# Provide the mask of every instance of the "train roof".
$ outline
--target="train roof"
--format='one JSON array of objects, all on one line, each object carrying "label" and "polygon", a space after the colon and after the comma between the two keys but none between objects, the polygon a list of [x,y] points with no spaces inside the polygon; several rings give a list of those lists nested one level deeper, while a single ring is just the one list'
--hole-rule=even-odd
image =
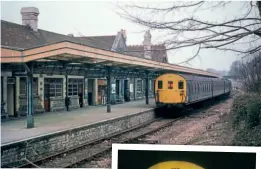
[{"label": "train roof", "polygon": [[202,77],[202,76],[193,75],[179,74],[177,74],[181,76],[186,80],[191,81],[189,80],[193,81],[191,80],[196,81],[196,80],[203,81],[208,81],[215,80],[213,81],[223,80],[219,78]]}]

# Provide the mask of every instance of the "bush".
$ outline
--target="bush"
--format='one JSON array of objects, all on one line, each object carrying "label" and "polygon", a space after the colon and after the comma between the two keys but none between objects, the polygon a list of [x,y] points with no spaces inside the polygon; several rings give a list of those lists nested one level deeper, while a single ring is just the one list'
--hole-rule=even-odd
[{"label": "bush", "polygon": [[260,96],[253,94],[244,94],[235,98],[233,103],[231,112],[232,118],[232,125],[234,129],[243,126],[243,128],[245,127],[249,128],[257,126],[260,122],[261,110],[261,100]]},{"label": "bush", "polygon": [[232,123],[233,129],[237,129],[236,134],[232,142],[232,145],[239,146],[261,146],[261,100],[260,96],[253,94],[244,94],[235,98],[232,107],[231,111]]},{"label": "bush", "polygon": [[249,130],[250,129],[260,124],[261,107],[261,101],[257,102],[250,103],[250,104],[246,106],[247,111],[246,126]]},{"label": "bush", "polygon": [[251,129],[245,129],[238,131],[232,142],[232,145],[235,146],[261,146],[261,125],[259,125]]}]

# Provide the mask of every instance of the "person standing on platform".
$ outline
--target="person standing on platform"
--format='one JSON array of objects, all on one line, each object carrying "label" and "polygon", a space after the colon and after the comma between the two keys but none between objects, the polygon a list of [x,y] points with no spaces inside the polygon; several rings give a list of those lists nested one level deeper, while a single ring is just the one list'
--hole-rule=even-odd
[{"label": "person standing on platform", "polygon": [[70,99],[68,96],[66,97],[65,98],[65,105],[67,109],[67,111],[69,111]]}]

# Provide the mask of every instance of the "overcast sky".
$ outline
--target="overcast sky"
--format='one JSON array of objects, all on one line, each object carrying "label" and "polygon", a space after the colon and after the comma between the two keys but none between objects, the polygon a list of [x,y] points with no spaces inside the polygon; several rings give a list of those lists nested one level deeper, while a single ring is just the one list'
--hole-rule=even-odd
[{"label": "overcast sky", "polygon": [[[33,6],[38,8],[40,12],[38,19],[39,28],[46,30],[63,34],[67,34],[72,33],[77,36],[115,35],[122,29],[125,29],[127,34],[127,45],[142,44],[145,28],[144,28],[122,18],[115,12],[116,8],[116,3],[112,1],[97,2],[93,1],[58,1],[54,2],[48,1],[44,2],[34,1],[1,1],[1,19],[4,20],[16,23],[21,24],[21,18],[20,9],[23,7]],[[200,57],[193,61],[191,66],[197,68],[203,69],[212,68],[219,70],[228,70],[231,64],[234,60],[239,58],[236,54],[229,52],[226,53],[213,50],[211,51],[203,51],[200,55]],[[191,56],[191,51],[187,51],[183,53],[168,52],[168,56],[170,63],[178,63]],[[221,13],[214,13],[210,11],[206,16],[210,18],[222,15],[226,16],[230,11],[237,13],[238,11],[230,9]],[[152,32],[152,43],[161,43],[156,40],[159,35],[157,32]],[[134,2],[138,4],[138,1]]]}]

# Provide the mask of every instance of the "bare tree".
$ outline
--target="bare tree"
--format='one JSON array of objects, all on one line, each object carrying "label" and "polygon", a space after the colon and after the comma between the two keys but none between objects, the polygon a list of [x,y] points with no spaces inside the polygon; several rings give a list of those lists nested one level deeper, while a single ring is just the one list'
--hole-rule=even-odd
[{"label": "bare tree", "polygon": [[[150,6],[130,4],[118,5],[119,10],[117,13],[124,18],[152,30],[164,31],[167,33],[164,42],[168,50],[194,47],[198,49],[186,62],[191,60],[198,56],[199,52],[204,49],[215,49],[223,51],[231,51],[240,54],[246,55],[255,53],[261,50],[261,1],[253,2],[254,1],[246,2],[216,2],[200,1],[196,2],[180,1],[176,1],[172,3],[164,6],[166,7],[161,7],[154,5]],[[234,9],[235,4],[240,6],[237,16],[230,17],[219,20],[214,19],[210,20],[205,17],[206,13],[202,14],[202,12],[207,11],[211,14],[210,12],[219,9],[222,13],[222,9],[230,10]]]},{"label": "bare tree", "polygon": [[240,71],[242,65],[241,61],[237,60],[235,61],[231,64],[230,69],[228,73],[228,74],[236,79],[242,79],[243,78]]},{"label": "bare tree", "polygon": [[261,52],[259,53],[257,53],[252,56],[251,60],[234,61],[231,66],[230,69],[229,74],[233,76],[239,77],[239,79],[243,84],[244,88],[249,92],[254,92],[261,93]]}]

